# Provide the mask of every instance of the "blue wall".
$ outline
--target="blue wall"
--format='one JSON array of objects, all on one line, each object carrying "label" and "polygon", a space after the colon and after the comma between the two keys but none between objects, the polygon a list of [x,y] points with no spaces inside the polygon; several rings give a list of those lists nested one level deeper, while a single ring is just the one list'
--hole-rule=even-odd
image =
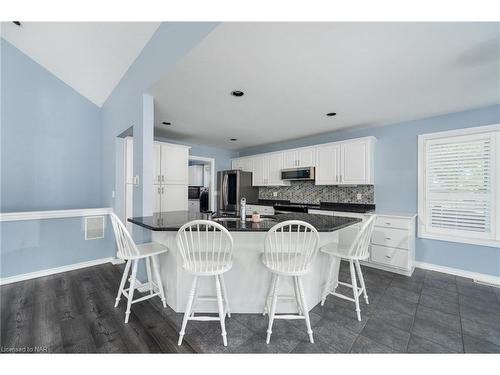
[{"label": "blue wall", "polygon": [[0,39],[1,49],[1,183],[0,212],[27,211],[101,207],[103,202],[101,198],[101,160],[102,154],[100,109],[2,38]]},{"label": "blue wall", "polygon": [[[240,156],[280,150],[366,136],[375,136],[378,140],[375,146],[375,203],[379,212],[398,212],[417,213],[417,143],[418,135],[428,133],[500,123],[500,104],[483,108],[380,127],[363,129],[338,131],[293,141],[243,149],[238,152]],[[491,247],[469,245],[442,241],[417,239],[416,246],[416,259],[423,262],[493,275],[500,276],[500,249]]]}]

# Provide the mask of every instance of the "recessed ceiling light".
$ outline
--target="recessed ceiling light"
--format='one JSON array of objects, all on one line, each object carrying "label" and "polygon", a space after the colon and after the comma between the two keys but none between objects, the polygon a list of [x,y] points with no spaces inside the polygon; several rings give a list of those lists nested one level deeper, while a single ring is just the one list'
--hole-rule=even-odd
[{"label": "recessed ceiling light", "polygon": [[20,26],[21,26],[21,22],[19,21],[12,21],[15,25]]},{"label": "recessed ceiling light", "polygon": [[168,126],[172,124],[169,122],[164,122],[166,121],[162,122],[163,125],[167,125]]},{"label": "recessed ceiling light", "polygon": [[334,112],[329,112],[331,113],[328,113],[325,115],[331,117],[336,115],[336,113]]},{"label": "recessed ceiling light", "polygon": [[244,92],[243,91],[235,90],[236,91],[232,91],[231,94],[232,95],[238,97],[240,97],[244,95]]},{"label": "recessed ceiling light", "polygon": [[233,141],[237,141],[237,139],[235,138],[230,138],[230,141],[235,142]]}]

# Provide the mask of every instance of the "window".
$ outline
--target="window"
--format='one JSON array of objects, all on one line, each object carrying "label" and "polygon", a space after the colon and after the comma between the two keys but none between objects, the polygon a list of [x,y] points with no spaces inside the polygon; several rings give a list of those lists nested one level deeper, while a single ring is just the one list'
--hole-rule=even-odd
[{"label": "window", "polygon": [[489,126],[429,134],[419,136],[418,208],[419,224],[419,237],[489,246],[500,246],[500,183],[496,182],[500,175],[500,125]]}]

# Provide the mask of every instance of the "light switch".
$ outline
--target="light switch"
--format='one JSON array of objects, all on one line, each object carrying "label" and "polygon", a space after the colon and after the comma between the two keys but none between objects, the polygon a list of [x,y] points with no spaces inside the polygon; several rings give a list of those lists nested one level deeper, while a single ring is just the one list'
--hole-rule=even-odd
[{"label": "light switch", "polygon": [[361,193],[357,193],[356,198],[357,196],[357,200],[361,200],[362,198],[362,194]]},{"label": "light switch", "polygon": [[278,193],[277,192],[273,192],[273,197],[277,197]]}]

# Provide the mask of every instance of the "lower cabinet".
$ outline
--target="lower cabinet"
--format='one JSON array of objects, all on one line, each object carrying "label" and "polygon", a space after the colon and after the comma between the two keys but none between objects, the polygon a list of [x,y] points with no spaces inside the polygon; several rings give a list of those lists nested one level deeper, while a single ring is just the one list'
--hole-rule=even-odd
[{"label": "lower cabinet", "polygon": [[184,211],[188,210],[188,187],[185,185],[153,185],[153,212],[180,211]]},{"label": "lower cabinet", "polygon": [[[415,221],[416,215],[377,215],[373,234],[370,245],[370,258],[362,264],[366,264],[365,265],[409,276],[413,273],[415,258]],[[309,210],[309,213],[333,216],[358,217],[364,220],[372,215],[370,214],[317,210]],[[353,242],[360,228],[361,223],[342,229],[342,239],[347,243]]]}]

